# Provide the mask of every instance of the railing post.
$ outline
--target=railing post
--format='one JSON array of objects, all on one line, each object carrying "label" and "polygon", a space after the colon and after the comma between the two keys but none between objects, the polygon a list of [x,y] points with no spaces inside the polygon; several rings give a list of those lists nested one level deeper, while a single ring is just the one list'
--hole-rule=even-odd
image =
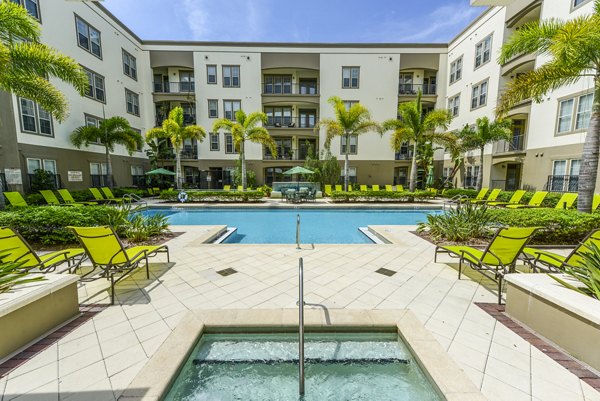
[{"label": "railing post", "polygon": [[303,288],[303,260],[301,257],[299,260],[299,395],[303,396],[305,392],[305,386],[304,363],[304,311]]},{"label": "railing post", "polygon": [[301,249],[300,244],[300,216],[301,215],[297,214],[297,218],[296,233],[296,242],[297,248],[295,249]]}]

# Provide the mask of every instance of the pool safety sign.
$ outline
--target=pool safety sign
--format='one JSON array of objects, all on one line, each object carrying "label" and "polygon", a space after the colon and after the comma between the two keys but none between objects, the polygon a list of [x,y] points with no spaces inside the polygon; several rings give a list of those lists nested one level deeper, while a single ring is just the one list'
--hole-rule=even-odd
[{"label": "pool safety sign", "polygon": [[21,169],[17,168],[5,168],[5,176],[6,184],[11,185],[22,185],[22,178]]},{"label": "pool safety sign", "polygon": [[71,182],[83,182],[83,172],[81,171],[68,171],[68,181]]}]

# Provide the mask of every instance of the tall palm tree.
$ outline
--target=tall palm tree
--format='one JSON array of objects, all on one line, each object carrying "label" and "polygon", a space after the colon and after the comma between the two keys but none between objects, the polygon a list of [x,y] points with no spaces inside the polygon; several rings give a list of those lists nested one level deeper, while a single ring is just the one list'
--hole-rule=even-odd
[{"label": "tall palm tree", "polygon": [[76,61],[39,42],[41,31],[39,23],[29,15],[24,8],[10,1],[0,1],[0,89],[35,101],[45,110],[50,113],[59,121],[64,121],[68,110],[66,98],[56,87],[49,82],[48,77],[55,77],[72,85],[83,95],[88,83],[87,77]]},{"label": "tall palm tree", "polygon": [[262,112],[255,112],[247,114],[242,110],[235,112],[235,121],[225,118],[217,120],[213,125],[213,131],[218,131],[222,129],[231,134],[235,148],[238,150],[241,163],[241,179],[243,190],[246,190],[247,186],[246,162],[245,153],[245,145],[246,141],[260,144],[268,147],[273,156],[277,157],[277,145],[265,127],[257,125],[260,123],[267,124],[267,115]]},{"label": "tall palm tree", "polygon": [[492,121],[487,117],[477,118],[475,126],[467,125],[457,134],[462,141],[464,148],[468,150],[480,149],[480,170],[477,181],[477,190],[482,189],[483,175],[484,149],[486,145],[501,140],[510,140],[513,134],[512,127],[512,121],[508,119],[497,119]]},{"label": "tall palm tree", "polygon": [[367,108],[359,103],[355,103],[348,110],[343,100],[336,96],[327,99],[334,109],[335,119],[323,119],[314,127],[317,132],[322,126],[325,130],[326,135],[325,142],[325,147],[330,150],[331,141],[337,136],[342,137],[346,143],[344,155],[344,190],[347,191],[349,183],[349,163],[350,137],[357,136],[371,131],[378,132],[382,129],[377,122],[371,120],[370,112]]},{"label": "tall palm tree", "polygon": [[107,184],[111,189],[114,185],[112,177],[112,166],[110,153],[114,151],[115,145],[121,145],[125,147],[130,155],[138,148],[143,147],[143,138],[139,133],[131,128],[129,123],[125,118],[116,116],[101,121],[98,127],[94,126],[81,126],[74,130],[70,138],[73,145],[78,148],[87,147],[91,144],[100,144],[104,146],[105,150],[107,169]]},{"label": "tall palm tree", "polygon": [[383,132],[393,130],[391,141],[392,148],[398,152],[405,142],[412,142],[413,146],[413,151],[410,176],[409,189],[412,193],[416,190],[417,172],[417,151],[419,146],[427,142],[444,144],[436,130],[441,129],[446,130],[451,122],[452,118],[450,111],[446,109],[435,109],[424,115],[422,110],[421,93],[419,89],[416,101],[401,103],[398,108],[399,119],[386,120],[383,124]]},{"label": "tall palm tree", "polygon": [[545,56],[546,62],[534,70],[519,76],[508,84],[507,90],[502,96],[497,108],[497,114],[502,116],[513,106],[520,101],[531,98],[538,102],[548,92],[563,86],[576,83],[583,77],[593,77],[594,87],[594,97],[590,122],[583,149],[582,160],[578,190],[578,210],[590,214],[598,171],[600,142],[600,0],[594,0],[594,11],[591,15],[583,16],[564,22],[556,19],[526,24],[517,31],[503,46],[498,60],[501,65],[519,54],[527,53]]},{"label": "tall palm tree", "polygon": [[178,189],[182,189],[183,179],[181,164],[181,150],[186,139],[196,140],[201,143],[206,136],[206,131],[201,127],[197,125],[184,125],[183,110],[181,107],[174,107],[169,113],[168,118],[163,121],[162,127],[149,130],[146,134],[146,141],[155,140],[170,139],[175,154],[176,166],[176,185]]},{"label": "tall palm tree", "polygon": [[464,143],[456,131],[455,131],[442,134],[439,139],[439,143],[445,147],[447,153],[449,153],[451,161],[453,162],[453,167],[449,175],[448,175],[443,183],[443,187],[449,182],[451,183],[457,173],[460,171],[464,164],[466,148]]}]

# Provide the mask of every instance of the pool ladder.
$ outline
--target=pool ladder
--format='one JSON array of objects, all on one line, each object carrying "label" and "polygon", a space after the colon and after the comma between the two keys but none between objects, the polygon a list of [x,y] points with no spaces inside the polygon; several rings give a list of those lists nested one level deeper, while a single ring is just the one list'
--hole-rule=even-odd
[{"label": "pool ladder", "polygon": [[300,216],[301,215],[297,214],[296,234],[296,242],[297,248],[295,249],[301,249],[300,242]]},{"label": "pool ladder", "polygon": [[[299,395],[304,397],[305,391],[305,381],[304,364],[305,360],[304,355],[304,307],[303,276],[303,258],[299,258],[299,304],[298,302],[299,310]],[[299,223],[299,216],[298,221]]]}]

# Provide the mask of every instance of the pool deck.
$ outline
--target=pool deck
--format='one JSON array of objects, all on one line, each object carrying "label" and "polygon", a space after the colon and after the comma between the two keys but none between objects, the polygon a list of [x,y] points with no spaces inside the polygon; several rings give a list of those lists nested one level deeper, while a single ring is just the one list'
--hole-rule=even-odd
[{"label": "pool deck", "polygon": [[[298,251],[294,245],[207,244],[202,243],[222,227],[173,226],[171,230],[185,233],[168,241],[174,265],[167,266],[165,257],[154,258],[149,281],[142,270],[117,284],[117,304],[110,307],[106,280],[80,283],[79,294],[83,315],[78,321],[45,339],[15,360],[0,380],[0,401],[117,400],[150,358],[189,311],[201,309],[271,309],[294,308],[298,292],[297,274],[298,258],[303,256],[305,268],[305,301],[330,309],[410,309],[489,400],[530,401],[600,401],[600,393],[491,316],[476,303],[494,303],[497,296],[485,287],[483,282],[464,277],[458,281],[456,269],[444,263],[450,259],[440,258],[440,263],[433,263],[434,245],[411,233],[415,226],[372,226],[394,244],[325,245],[304,246]],[[379,267],[397,272],[389,277],[375,272]],[[228,268],[236,269],[236,274],[222,276],[216,272]]]}]

